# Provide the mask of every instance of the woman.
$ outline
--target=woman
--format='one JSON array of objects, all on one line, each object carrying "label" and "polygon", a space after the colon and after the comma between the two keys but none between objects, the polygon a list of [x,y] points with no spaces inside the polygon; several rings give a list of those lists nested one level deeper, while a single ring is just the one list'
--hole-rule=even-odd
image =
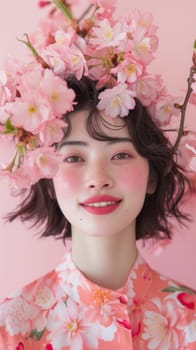
[{"label": "woman", "polygon": [[183,349],[190,350],[196,348],[196,293],[152,270],[141,257],[136,247],[136,239],[171,237],[170,217],[182,221],[187,217],[178,209],[185,190],[186,179],[175,161],[172,148],[168,141],[139,101],[135,98],[135,106],[125,118],[118,117],[114,118],[98,110],[98,93],[96,87],[96,82],[86,77],[78,80],[72,76],[66,81],[75,94],[74,110],[64,116],[67,126],[64,137],[56,146],[56,151],[63,159],[54,180],[42,179],[32,186],[29,193],[16,212],[9,216],[10,221],[19,216],[24,220],[32,219],[36,223],[44,223],[43,236],[51,235],[63,238],[72,237],[70,247],[66,252],[62,263],[54,270],[35,281],[4,301],[0,307],[0,349],[48,349],[63,350],[110,349],[154,349],[166,350]]}]

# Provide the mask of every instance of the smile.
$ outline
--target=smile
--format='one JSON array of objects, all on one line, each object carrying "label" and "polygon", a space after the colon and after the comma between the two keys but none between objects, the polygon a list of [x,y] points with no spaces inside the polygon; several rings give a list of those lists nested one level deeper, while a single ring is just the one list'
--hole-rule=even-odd
[{"label": "smile", "polygon": [[109,214],[113,212],[117,209],[121,202],[121,200],[119,201],[105,201],[97,202],[82,204],[83,209],[89,213],[95,215],[102,215]]},{"label": "smile", "polygon": [[86,206],[93,207],[106,207],[117,203],[113,201],[104,201],[102,202],[98,202],[86,204]]}]

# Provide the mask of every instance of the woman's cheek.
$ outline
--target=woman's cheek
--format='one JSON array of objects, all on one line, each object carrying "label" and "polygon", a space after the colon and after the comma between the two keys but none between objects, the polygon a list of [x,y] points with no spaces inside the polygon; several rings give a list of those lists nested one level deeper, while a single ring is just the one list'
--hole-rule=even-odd
[{"label": "woman's cheek", "polygon": [[126,188],[131,188],[136,189],[141,188],[141,191],[143,186],[147,187],[149,173],[148,166],[139,166],[137,167],[127,167],[127,169],[125,169],[119,172],[117,177],[121,183],[125,185]]},{"label": "woman's cheek", "polygon": [[72,170],[66,170],[61,168],[56,176],[54,180],[54,184],[56,189],[59,193],[60,194],[65,195],[69,193],[70,192],[76,191],[76,187],[78,186],[79,180],[77,172],[76,172]]}]

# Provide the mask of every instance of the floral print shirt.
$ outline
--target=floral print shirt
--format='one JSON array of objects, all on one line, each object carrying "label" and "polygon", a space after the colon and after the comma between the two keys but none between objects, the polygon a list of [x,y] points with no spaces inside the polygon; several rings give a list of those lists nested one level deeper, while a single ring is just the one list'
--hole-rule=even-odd
[{"label": "floral print shirt", "polygon": [[115,291],[100,287],[90,281],[77,269],[71,258],[71,253],[67,251],[62,262],[56,269],[35,281],[5,300],[0,306],[0,350],[111,350],[196,350],[196,293],[188,288],[180,285],[162,276],[150,268],[139,254],[131,271],[125,286]]}]

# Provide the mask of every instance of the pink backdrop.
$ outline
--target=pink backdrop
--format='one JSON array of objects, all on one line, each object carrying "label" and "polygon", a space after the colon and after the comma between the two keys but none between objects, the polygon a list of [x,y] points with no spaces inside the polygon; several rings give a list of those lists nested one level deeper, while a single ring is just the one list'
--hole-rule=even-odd
[{"label": "pink backdrop", "polygon": [[[186,80],[191,62],[192,46],[193,41],[196,37],[196,22],[195,18],[196,8],[196,0],[187,1],[169,0],[160,1],[154,0],[118,0],[119,14],[128,13],[129,9],[137,8],[143,11],[151,11],[159,28],[160,43],[156,61],[152,65],[152,71],[163,75],[170,92],[181,96],[186,85]],[[61,259],[65,248],[61,242],[50,239],[40,240],[34,230],[22,225],[19,221],[12,224],[6,224],[1,220],[0,228],[0,300],[12,291],[29,282],[51,269]],[[178,280],[196,289],[196,276],[195,272],[196,260],[195,248],[196,244],[196,222],[194,221],[185,229],[178,227],[172,243],[159,255],[155,255],[146,247],[140,247],[145,257],[152,266],[165,274]],[[0,4],[0,41],[1,45],[0,56],[0,66],[2,66],[3,60],[7,53],[20,54],[23,50],[23,45],[17,42],[16,37],[22,37],[24,32],[29,32],[35,27],[40,14],[36,6],[37,0],[19,0],[11,2],[7,1]],[[10,197],[8,189],[0,183],[0,217],[15,206],[16,200]],[[189,107],[189,114],[188,123],[192,128],[196,129],[195,109]],[[185,208],[195,217],[196,198],[192,198]]]}]

